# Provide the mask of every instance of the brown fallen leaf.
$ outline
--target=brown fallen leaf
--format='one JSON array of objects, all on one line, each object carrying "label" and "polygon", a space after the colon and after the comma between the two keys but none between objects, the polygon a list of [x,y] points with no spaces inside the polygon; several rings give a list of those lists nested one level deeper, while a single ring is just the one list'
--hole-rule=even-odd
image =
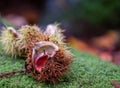
[{"label": "brown fallen leaf", "polygon": [[100,52],[102,53],[98,53],[98,55],[102,60],[107,61],[112,61],[113,57],[112,57],[111,53],[107,52]]},{"label": "brown fallen leaf", "polygon": [[81,51],[84,51],[91,52],[91,53],[96,55],[98,51],[96,51],[98,50],[92,47],[84,41],[76,38],[74,37],[70,37],[68,40],[68,41],[72,47],[73,47]]},{"label": "brown fallen leaf", "polygon": [[118,52],[116,52],[113,56],[112,62],[118,65],[120,65],[120,51]]},{"label": "brown fallen leaf", "polygon": [[119,39],[119,35],[117,31],[109,31],[109,32],[101,36],[93,38],[91,43],[95,46],[100,48],[104,48],[110,50],[114,49],[115,47],[116,42],[117,43]]},{"label": "brown fallen leaf", "polygon": [[116,88],[120,88],[120,82],[119,84],[116,80],[112,80],[114,81],[111,81],[111,85],[115,86],[113,87]]}]

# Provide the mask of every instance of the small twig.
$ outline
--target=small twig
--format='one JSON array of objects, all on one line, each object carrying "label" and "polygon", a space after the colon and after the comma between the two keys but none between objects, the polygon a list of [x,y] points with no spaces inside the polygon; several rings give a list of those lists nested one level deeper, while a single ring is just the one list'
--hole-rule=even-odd
[{"label": "small twig", "polygon": [[0,73],[0,78],[7,77],[7,76],[11,76],[18,73],[21,74],[29,73],[25,70],[18,70],[20,71],[15,71],[3,73]]}]

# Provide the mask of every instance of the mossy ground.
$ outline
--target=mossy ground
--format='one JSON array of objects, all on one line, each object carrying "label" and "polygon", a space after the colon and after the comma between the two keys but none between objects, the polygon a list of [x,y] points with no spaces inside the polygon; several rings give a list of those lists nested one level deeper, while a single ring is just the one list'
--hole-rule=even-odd
[{"label": "mossy ground", "polygon": [[[13,76],[9,77],[1,78],[0,81],[0,88],[113,88],[110,83],[111,80],[118,80],[116,81],[120,82],[120,67],[112,64],[108,62],[104,62],[102,61],[97,57],[88,53],[83,52],[79,52],[75,50],[72,50],[75,56],[75,59],[71,67],[71,69],[67,75],[62,78],[61,77],[61,82],[55,84],[39,83],[33,78],[32,78],[30,74],[17,74]],[[18,58],[14,59],[9,56],[10,55],[5,55],[2,49],[0,49],[0,73],[3,72],[11,71],[16,70],[24,69],[24,59]]]}]

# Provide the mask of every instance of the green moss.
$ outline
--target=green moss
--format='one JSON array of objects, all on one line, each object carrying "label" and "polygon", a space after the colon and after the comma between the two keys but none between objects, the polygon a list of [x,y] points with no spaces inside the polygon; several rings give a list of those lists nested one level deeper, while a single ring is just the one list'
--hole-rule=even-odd
[{"label": "green moss", "polygon": [[[43,83],[39,83],[33,78],[32,78],[30,74],[24,75],[26,74],[17,74],[13,76],[9,77],[1,78],[0,81],[0,88],[113,88],[110,83],[111,80],[116,80],[120,82],[120,67],[112,64],[108,62],[104,62],[99,59],[95,56],[88,53],[83,52],[79,52],[75,50],[72,50],[75,56],[75,59],[73,63],[70,71],[67,75],[62,78],[61,77],[61,82],[54,84],[55,85]],[[5,55],[2,49],[0,51],[0,72],[5,72],[15,70],[24,69],[24,59],[11,59],[9,55]]]}]

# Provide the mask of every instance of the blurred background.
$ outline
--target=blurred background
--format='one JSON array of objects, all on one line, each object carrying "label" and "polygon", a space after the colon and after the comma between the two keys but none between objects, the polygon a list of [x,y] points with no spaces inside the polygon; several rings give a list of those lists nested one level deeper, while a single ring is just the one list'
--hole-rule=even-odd
[{"label": "blurred background", "polygon": [[1,0],[0,3],[0,16],[1,14],[0,21],[0,27],[7,25],[14,25],[15,27],[19,27],[23,25],[29,24],[32,25],[36,24],[44,28],[49,24],[56,23],[61,23],[61,28],[65,29],[65,35],[67,36],[67,40],[70,44],[73,47],[81,51],[88,52],[97,55],[103,60],[109,61],[114,63],[120,65],[120,29],[119,31],[120,25],[120,0]]}]

